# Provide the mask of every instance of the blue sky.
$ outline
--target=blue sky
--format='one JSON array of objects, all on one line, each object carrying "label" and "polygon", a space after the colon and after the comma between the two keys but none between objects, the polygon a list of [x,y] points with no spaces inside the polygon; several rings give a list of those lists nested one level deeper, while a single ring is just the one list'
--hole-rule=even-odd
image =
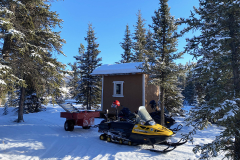
[{"label": "blue sky", "polygon": [[[88,24],[91,22],[94,28],[101,53],[100,52],[99,57],[102,57],[102,64],[113,64],[121,59],[121,54],[124,52],[119,43],[123,41],[126,25],[129,25],[131,33],[134,33],[137,17],[138,10],[141,10],[142,16],[145,20],[145,28],[149,29],[148,25],[152,23],[152,16],[154,16],[154,11],[159,8],[159,0],[66,0],[62,1],[57,1],[52,3],[51,10],[58,13],[60,18],[64,20],[61,31],[61,37],[66,40],[67,43],[63,45],[63,51],[67,57],[60,55],[54,55],[61,62],[65,64],[75,62],[74,56],[78,55],[78,49],[81,42],[86,46],[84,38],[87,34]],[[176,18],[184,17],[185,18],[190,15],[190,10],[193,10],[193,6],[198,6],[198,0],[169,0],[168,4],[171,9],[170,11],[172,16]],[[182,51],[186,43],[185,40],[186,37],[192,37],[194,33],[189,33],[184,37],[179,39],[178,44],[178,50]],[[182,63],[184,64],[189,61],[192,61],[192,56],[185,54],[183,59],[178,60],[177,63]],[[180,25],[179,30],[184,27]],[[69,65],[66,69],[70,69]]]}]

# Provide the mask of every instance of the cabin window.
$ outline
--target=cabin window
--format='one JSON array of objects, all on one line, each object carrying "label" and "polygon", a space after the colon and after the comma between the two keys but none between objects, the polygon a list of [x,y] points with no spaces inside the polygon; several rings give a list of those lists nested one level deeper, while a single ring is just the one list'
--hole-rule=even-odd
[{"label": "cabin window", "polygon": [[124,81],[113,81],[113,97],[124,97],[123,94],[123,85]]}]

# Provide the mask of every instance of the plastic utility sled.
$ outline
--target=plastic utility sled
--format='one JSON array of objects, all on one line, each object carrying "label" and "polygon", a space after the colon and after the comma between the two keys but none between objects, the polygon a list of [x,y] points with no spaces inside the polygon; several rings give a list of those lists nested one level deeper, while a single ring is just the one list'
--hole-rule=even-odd
[{"label": "plastic utility sled", "polygon": [[61,112],[60,115],[61,118],[66,118],[65,124],[64,125],[64,129],[67,131],[73,131],[75,125],[80,126],[82,126],[83,129],[88,129],[92,126],[94,125],[94,118],[100,116],[100,112],[91,110],[87,111],[83,110],[79,110],[71,104],[58,104],[67,112]]}]

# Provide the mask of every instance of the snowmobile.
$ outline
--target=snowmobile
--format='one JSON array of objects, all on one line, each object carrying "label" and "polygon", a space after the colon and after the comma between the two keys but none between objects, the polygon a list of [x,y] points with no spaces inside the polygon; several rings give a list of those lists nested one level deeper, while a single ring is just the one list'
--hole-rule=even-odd
[{"label": "snowmobile", "polygon": [[[171,151],[177,147],[178,146],[183,144],[187,142],[186,140],[182,140],[182,138],[179,142],[175,143],[171,143],[166,141],[175,135],[175,133],[174,132],[166,128],[165,127],[155,123],[155,122],[149,114],[146,109],[145,106],[140,106],[138,112],[138,114],[135,114],[135,120],[129,121],[120,121],[118,116],[117,115],[117,120],[113,121],[108,120],[107,111],[105,115],[106,116],[106,120],[104,120],[99,124],[99,128],[98,132],[102,133],[99,138],[102,140],[106,140],[109,142],[113,142],[121,144],[136,145],[142,144],[151,145],[153,146],[153,148],[149,150],[156,152],[165,153]],[[154,144],[160,144],[167,145],[166,149],[162,150],[158,150],[154,149]],[[120,102],[119,105],[114,101],[113,105],[112,106],[116,107],[120,106]]]}]

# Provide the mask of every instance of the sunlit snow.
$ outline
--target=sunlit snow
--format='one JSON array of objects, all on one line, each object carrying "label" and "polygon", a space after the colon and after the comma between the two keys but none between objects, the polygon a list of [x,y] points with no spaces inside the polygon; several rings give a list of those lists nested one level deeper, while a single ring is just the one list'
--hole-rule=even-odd
[{"label": "sunlit snow", "polygon": [[[45,159],[58,160],[62,159],[71,160],[78,160],[82,159],[91,160],[112,160],[116,159],[121,160],[156,160],[160,159],[183,160],[187,159],[192,160],[200,158],[200,154],[199,153],[195,155],[192,151],[194,145],[201,145],[205,143],[209,143],[214,140],[217,135],[221,132],[221,129],[215,125],[210,126],[207,130],[199,131],[195,136],[194,143],[188,142],[185,144],[168,153],[164,154],[156,153],[145,149],[152,147],[150,146],[143,145],[135,146],[121,145],[100,140],[99,137],[98,128],[83,129],[79,126],[75,126],[74,131],[70,132],[64,130],[64,126],[65,118],[60,118],[60,113],[65,111],[57,105],[48,104],[45,111],[37,113],[24,114],[24,122],[20,123],[12,122],[17,119],[17,113],[11,108],[8,109],[9,113],[8,115],[3,115],[4,108],[0,106],[0,159],[7,160],[12,159],[16,160],[31,159]],[[182,133],[187,133],[192,129],[184,126],[170,141],[175,142],[179,140]],[[184,117],[175,118],[177,123],[171,127],[175,127],[180,123],[184,125],[183,121]],[[102,118],[95,118],[95,124],[99,124],[101,122]],[[212,159],[223,159],[223,154],[218,157]],[[185,106],[185,110],[189,110],[190,106]],[[160,146],[155,146],[159,149],[163,147]]]}]

